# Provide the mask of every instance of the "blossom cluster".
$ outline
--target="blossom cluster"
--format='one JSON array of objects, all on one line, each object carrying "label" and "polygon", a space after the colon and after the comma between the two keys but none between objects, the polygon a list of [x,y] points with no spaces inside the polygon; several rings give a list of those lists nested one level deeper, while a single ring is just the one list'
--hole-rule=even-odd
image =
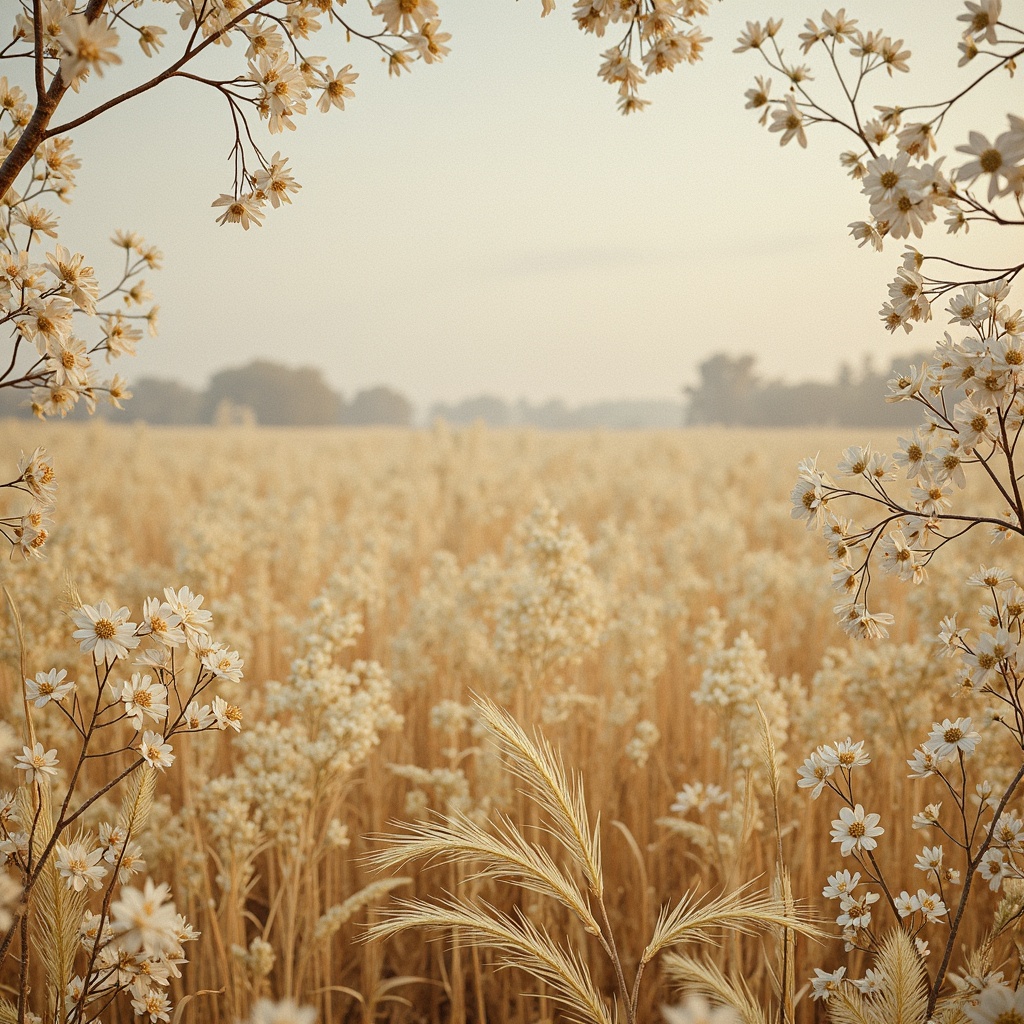
[{"label": "blossom cluster", "polygon": [[[1013,113],[1007,115],[1007,129],[993,136],[972,130],[952,154],[938,155],[938,133],[949,111],[997,68],[1013,74],[1019,51],[1020,29],[1002,20],[1002,0],[968,1],[958,20],[965,24],[960,44],[961,68],[980,58],[989,65],[970,84],[942,103],[906,105],[889,102],[866,112],[860,104],[862,85],[876,71],[908,71],[909,50],[881,30],[867,31],[844,10],[823,12],[820,23],[809,19],[799,37],[801,54],[824,49],[844,99],[829,104],[810,94],[811,68],[787,59],[778,41],[783,21],[748,22],[736,51],[757,50],[768,65],[789,84],[784,96],[772,96],[772,81],[761,76],[746,94],[747,108],[761,111],[761,123],[780,135],[782,146],[795,139],[806,147],[808,127],[820,124],[834,125],[856,138],[856,148],[842,152],[839,160],[867,199],[870,217],[850,224],[852,237],[881,251],[885,239],[921,238],[927,226],[943,216],[948,234],[967,233],[974,222],[983,221],[1000,225],[1017,223],[1019,199],[1024,192],[1024,119]],[[897,274],[880,314],[888,330],[911,330],[914,323],[931,319],[931,303],[956,284],[945,277],[950,268],[947,260],[941,278],[923,274],[919,254]]]},{"label": "blossom cluster", "polygon": [[[47,997],[65,1007],[62,1019],[85,1022],[120,994],[129,997],[135,1014],[153,1023],[170,1020],[169,986],[187,960],[181,949],[200,936],[176,910],[169,886],[146,878],[140,888],[133,881],[148,865],[142,845],[158,776],[176,761],[170,739],[179,734],[240,728],[240,711],[219,697],[201,706],[201,696],[214,680],[239,681],[242,664],[236,653],[210,639],[211,613],[187,586],[145,600],[141,622],[131,621],[130,610],[101,600],[94,605],[81,603],[69,611],[80,653],[88,656],[94,686],[71,679],[67,669],[51,668],[23,681],[30,740],[12,762],[22,781],[15,792],[0,794],[0,862],[5,880],[36,894],[21,912],[59,914],[64,927],[78,925],[79,948],[47,968]],[[79,750],[64,763],[57,746],[48,748],[36,735],[35,713],[58,716],[47,732],[73,731]],[[113,780],[94,794],[76,794],[87,759],[110,764]],[[119,783],[126,788],[120,812],[88,825],[101,795]],[[186,679],[181,651],[188,651],[199,664],[193,678]],[[120,667],[135,651],[134,671],[121,673]],[[127,751],[137,755],[127,768],[117,767]],[[60,802],[49,794],[53,786],[67,790]],[[8,918],[5,951],[15,926]],[[89,907],[92,893],[99,893],[98,909]],[[63,808],[54,821],[54,806]]]}]

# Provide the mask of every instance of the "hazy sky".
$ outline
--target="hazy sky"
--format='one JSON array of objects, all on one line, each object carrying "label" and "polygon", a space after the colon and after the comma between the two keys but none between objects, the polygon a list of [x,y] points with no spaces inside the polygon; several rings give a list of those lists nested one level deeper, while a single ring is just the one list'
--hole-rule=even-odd
[{"label": "hazy sky", "polygon": [[[616,113],[614,90],[595,77],[600,51],[613,44],[578,32],[567,0],[542,21],[539,0],[439,0],[444,27],[454,35],[448,61],[390,80],[372,48],[324,29],[312,49],[362,73],[346,110],[297,118],[299,131],[264,139],[287,155],[303,188],[290,208],[270,212],[262,229],[217,226],[209,203],[230,187],[230,127],[225,104],[209,89],[175,80],[74,133],[83,165],[75,203],[62,211],[62,238],[102,268],[106,238],[115,227],[135,229],[165,252],[165,268],[148,279],[161,307],[161,335],[124,366],[129,376],[170,376],[201,386],[215,370],[260,356],[292,365],[318,365],[345,394],[380,382],[399,387],[421,405],[488,392],[511,398],[561,396],[573,402],[610,398],[674,397],[711,352],[756,353],[762,372],[791,379],[830,377],[843,359],[853,363],[928,346],[941,332],[937,323],[891,339],[876,317],[903,245],[893,242],[881,256],[855,246],[845,225],[867,215],[864,198],[838,165],[837,153],[850,145],[836,130],[814,130],[808,151],[778,144],[743,106],[743,92],[763,70],[758,55],[731,53],[746,18],[782,15],[790,53],[805,16],[820,17],[821,8],[783,0],[772,5],[728,0],[715,8],[705,28],[714,38],[704,63],[662,76],[646,89],[653,106],[627,119]],[[957,15],[964,5],[946,0],[851,0],[846,7],[865,26],[903,37],[913,52],[910,75],[876,76],[870,102],[941,100],[957,89]],[[970,109],[971,116],[946,125],[947,147],[966,140],[966,124],[993,135],[1005,129],[1005,111],[1019,109],[1020,83],[1002,75]],[[98,96],[142,73],[142,59],[87,87]],[[978,254],[978,230],[971,232],[971,250],[946,239],[939,225],[926,249]],[[808,59],[826,89],[826,69],[814,50]],[[228,54],[234,68],[245,67],[238,44]]]}]

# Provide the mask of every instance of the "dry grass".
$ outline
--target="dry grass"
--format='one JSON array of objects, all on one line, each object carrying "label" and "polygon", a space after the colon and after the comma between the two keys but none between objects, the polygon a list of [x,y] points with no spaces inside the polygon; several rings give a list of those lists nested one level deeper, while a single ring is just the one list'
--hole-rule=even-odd
[{"label": "dry grass", "polygon": [[[863,774],[857,800],[884,816],[880,861],[910,888],[915,854],[929,838],[909,829],[910,814],[941,795],[908,780],[902,763],[936,718],[969,713],[950,698],[951,665],[936,660],[927,640],[960,599],[963,569],[991,557],[984,538],[971,539],[934,567],[928,588],[883,587],[877,604],[898,615],[892,641],[851,645],[835,627],[823,544],[790,518],[788,495],[797,459],[819,450],[826,466],[853,437],[825,432],[548,435],[530,431],[170,431],[92,425],[3,428],[8,449],[45,444],[58,455],[58,520],[45,564],[4,569],[25,623],[28,672],[79,665],[60,600],[67,573],[86,601],[104,598],[138,609],[146,595],[185,584],[206,595],[219,638],[243,652],[247,679],[225,695],[245,709],[243,739],[181,746],[179,770],[159,782],[146,855],[155,877],[172,880],[182,908],[203,933],[182,989],[224,990],[187,1005],[184,1020],[235,1020],[263,994],[316,1002],[324,1020],[528,1022],[554,1015],[572,977],[571,1008],[579,1018],[607,1021],[619,982],[610,936],[626,979],[737,891],[751,879],[803,912],[829,910],[819,896],[826,874],[843,866],[827,839],[833,804],[796,791],[794,769],[817,743],[866,738],[874,762]],[[814,1020],[803,989],[813,966],[839,964],[841,943],[812,944],[775,930],[767,939],[735,933],[693,958],[653,962],[635,1016],[650,1020],[678,981],[733,993],[748,1024],[780,997]],[[675,792],[692,782],[720,785],[726,802],[672,815]],[[370,851],[379,865],[403,872],[399,918],[382,918],[392,885],[371,870]],[[17,659],[2,665],[10,722],[23,730]],[[439,923],[447,941],[425,943],[396,924]],[[1006,751],[993,740],[982,755],[995,778],[1006,772]],[[378,745],[367,741],[367,715],[387,705]],[[45,742],[66,740],[51,718],[36,716]],[[397,830],[390,853],[363,837]],[[492,967],[501,962],[531,971],[543,984]],[[388,942],[361,942],[368,919]],[[17,651],[13,626],[5,621],[3,650]],[[508,710],[480,712],[472,692]],[[317,747],[325,759],[312,768],[301,752]],[[990,926],[991,913],[967,929],[979,938]],[[485,736],[498,735],[504,760]]]}]

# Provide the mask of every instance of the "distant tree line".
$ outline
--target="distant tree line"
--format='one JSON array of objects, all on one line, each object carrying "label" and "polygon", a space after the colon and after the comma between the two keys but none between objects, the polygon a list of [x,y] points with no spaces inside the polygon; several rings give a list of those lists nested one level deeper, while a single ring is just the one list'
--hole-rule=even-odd
[{"label": "distant tree line", "polygon": [[441,419],[453,425],[467,425],[478,421],[494,427],[529,426],[552,430],[571,429],[643,429],[678,428],[682,423],[683,406],[681,402],[669,400],[632,400],[606,401],[571,407],[560,399],[531,403],[523,399],[513,403],[492,395],[482,395],[452,404],[434,404],[429,413],[430,420]]},{"label": "distant tree line", "polygon": [[[245,366],[227,369],[214,374],[205,390],[195,389],[172,379],[144,377],[129,385],[133,395],[122,414],[101,403],[98,412],[157,425],[240,424],[248,423],[275,426],[381,425],[410,426],[415,408],[408,398],[392,388],[381,386],[359,391],[348,401],[328,385],[320,369],[310,367],[292,368],[265,360],[256,360]],[[30,416],[26,403],[27,394],[0,390],[0,416]]]},{"label": "distant tree line", "polygon": [[913,426],[921,421],[921,412],[917,404],[910,402],[889,403],[885,401],[888,380],[914,363],[920,364],[929,354],[895,358],[888,369],[877,372],[867,359],[859,373],[847,365],[841,366],[833,382],[808,382],[793,384],[762,379],[756,372],[756,357],[750,355],[734,356],[719,353],[698,365],[699,383],[682,389],[686,398],[685,424],[693,426],[715,424],[754,427],[850,426],[855,427]]},{"label": "distant tree line", "polygon": [[[619,400],[570,406],[560,399],[534,403],[521,399],[514,403],[492,395],[482,395],[450,404],[435,404],[430,410],[428,420],[442,419],[456,426],[480,422],[493,427],[531,426],[543,429],[670,429],[682,426],[720,425],[754,427],[850,426],[906,426],[918,424],[920,415],[915,403],[886,403],[887,380],[926,355],[896,359],[886,371],[876,371],[867,361],[858,373],[848,366],[841,367],[834,381],[791,384],[759,376],[755,356],[716,354],[698,365],[698,383],[683,388],[684,400]],[[133,397],[121,414],[100,403],[98,414],[161,425],[252,424],[271,426],[387,425],[412,426],[415,412],[412,402],[398,391],[384,385],[359,391],[349,400],[329,386],[321,369],[310,367],[292,368],[263,359],[215,373],[205,389],[194,388],[171,379],[144,377],[130,384]],[[27,392],[0,389],[0,416],[30,416]],[[76,410],[72,415],[78,419],[85,410]]]}]

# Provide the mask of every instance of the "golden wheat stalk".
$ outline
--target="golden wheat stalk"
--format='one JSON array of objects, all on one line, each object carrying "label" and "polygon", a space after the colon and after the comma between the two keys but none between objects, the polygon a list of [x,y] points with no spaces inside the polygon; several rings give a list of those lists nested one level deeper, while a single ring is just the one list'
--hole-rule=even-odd
[{"label": "golden wheat stalk", "polygon": [[558,755],[546,740],[538,736],[535,743],[509,713],[484,697],[475,695],[474,699],[484,725],[501,746],[510,770],[530,788],[531,796],[551,817],[553,835],[582,867],[591,891],[599,900],[603,894],[599,822],[591,829],[587,812],[581,779],[567,774]]},{"label": "golden wheat stalk", "polygon": [[591,934],[600,935],[600,928],[587,899],[573,879],[557,866],[548,852],[525,838],[508,818],[500,814],[492,824],[493,834],[465,815],[456,814],[422,822],[401,824],[405,832],[380,836],[389,846],[370,855],[368,859],[376,868],[390,870],[419,859],[441,864],[476,862],[480,864],[475,876],[514,882],[531,891],[554,899],[573,912]]},{"label": "golden wheat stalk", "polygon": [[711,899],[699,897],[695,891],[686,894],[672,907],[666,906],[662,908],[651,939],[643,954],[641,962],[647,964],[662,950],[675,945],[690,942],[710,943],[714,941],[714,932],[723,928],[749,935],[762,928],[789,928],[811,937],[825,937],[825,933],[809,921],[788,914],[783,901],[758,893],[751,893],[740,889]]},{"label": "golden wheat stalk", "polygon": [[871,1000],[878,1024],[923,1024],[927,1015],[929,991],[927,975],[922,961],[911,938],[904,930],[898,928],[892,930],[881,942],[875,969],[881,973],[885,980],[880,992]]},{"label": "golden wheat stalk", "polygon": [[[56,1000],[60,1001],[74,972],[74,962],[79,946],[79,929],[88,899],[88,892],[69,889],[58,869],[52,850],[39,871],[31,903],[31,925],[34,949],[47,951],[43,958],[47,979]],[[49,788],[46,784],[35,787],[22,784],[17,793],[17,813],[21,826],[32,835],[32,854],[34,860],[43,855],[53,834],[54,826]],[[37,806],[33,794],[35,789],[39,794]],[[74,839],[84,839],[80,829]]]},{"label": "golden wheat stalk", "polygon": [[411,928],[451,929],[460,945],[487,945],[501,954],[497,966],[518,968],[551,987],[544,996],[559,1003],[569,1019],[585,1024],[613,1024],[613,1019],[601,994],[594,985],[585,962],[576,951],[563,948],[542,928],[535,925],[519,912],[515,917],[503,913],[485,903],[479,905],[453,899],[433,903],[417,900],[397,900],[387,919],[372,926],[366,935],[369,940],[384,939]]},{"label": "golden wheat stalk", "polygon": [[737,1012],[743,1024],[770,1024],[769,1017],[758,1004],[742,978],[729,978],[709,958],[670,953],[663,958],[662,964],[669,980],[707,997],[714,1003],[728,1006]]}]

